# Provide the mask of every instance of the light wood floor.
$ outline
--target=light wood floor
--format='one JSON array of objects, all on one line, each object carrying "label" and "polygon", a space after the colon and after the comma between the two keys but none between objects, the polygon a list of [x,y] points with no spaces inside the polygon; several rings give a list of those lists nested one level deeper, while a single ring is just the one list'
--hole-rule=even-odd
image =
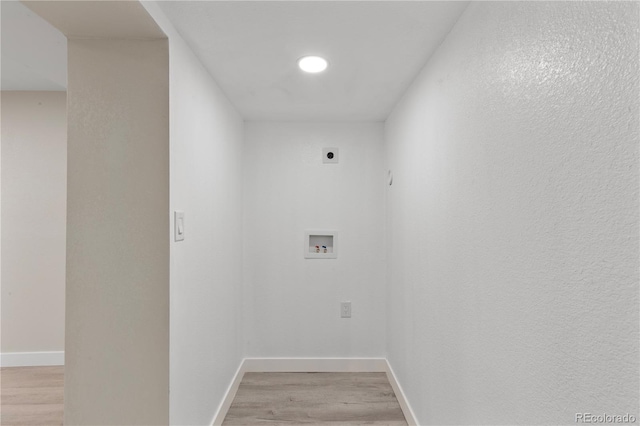
[{"label": "light wood floor", "polygon": [[51,367],[8,367],[0,368],[0,424],[4,426],[19,425],[39,426],[46,425],[63,425],[63,400],[64,366],[53,366]]},{"label": "light wood floor", "polygon": [[308,424],[373,425],[407,425],[403,414],[385,373],[246,373],[224,421],[223,425],[285,424],[290,425]]},{"label": "light wood floor", "polygon": [[[293,425],[297,424],[372,425],[407,425],[398,402],[384,373],[246,373],[224,421],[224,425],[284,424]],[[63,424],[63,398],[64,366],[49,367],[13,367],[0,369],[0,424],[4,426],[46,426]]]}]

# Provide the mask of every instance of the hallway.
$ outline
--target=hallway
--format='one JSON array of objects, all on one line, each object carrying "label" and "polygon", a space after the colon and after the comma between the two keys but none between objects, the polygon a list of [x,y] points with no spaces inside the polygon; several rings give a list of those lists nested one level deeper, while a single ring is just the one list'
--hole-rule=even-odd
[{"label": "hallway", "polygon": [[[317,379],[331,373],[385,375],[391,389],[378,392],[384,406],[395,399],[408,425],[571,425],[596,412],[640,417],[640,54],[640,2],[435,1],[36,1],[2,2],[2,345],[1,366],[65,365],[64,419],[67,424],[220,425],[230,411],[244,374],[314,373]],[[323,66],[312,71],[302,66],[310,56]]]}]

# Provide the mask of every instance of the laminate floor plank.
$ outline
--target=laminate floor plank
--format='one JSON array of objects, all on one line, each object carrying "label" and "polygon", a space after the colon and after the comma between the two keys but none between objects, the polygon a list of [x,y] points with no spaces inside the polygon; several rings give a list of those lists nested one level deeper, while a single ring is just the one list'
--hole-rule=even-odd
[{"label": "laminate floor plank", "polygon": [[261,424],[282,425],[302,424],[307,425],[319,424],[348,425],[408,425],[385,373],[246,373],[224,421],[222,425],[257,425]]},{"label": "laminate floor plank", "polygon": [[57,426],[63,424],[64,366],[47,366],[45,367],[6,367],[0,368],[0,424],[8,426],[21,426],[25,425],[34,426]]}]

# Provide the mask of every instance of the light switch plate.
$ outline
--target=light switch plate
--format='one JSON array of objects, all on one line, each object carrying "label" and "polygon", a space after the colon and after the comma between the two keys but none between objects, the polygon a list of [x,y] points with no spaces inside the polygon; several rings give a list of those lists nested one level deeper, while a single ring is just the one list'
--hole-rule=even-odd
[{"label": "light switch plate", "polygon": [[180,241],[184,240],[185,231],[184,224],[184,212],[180,211],[174,211],[174,235],[175,241]]}]

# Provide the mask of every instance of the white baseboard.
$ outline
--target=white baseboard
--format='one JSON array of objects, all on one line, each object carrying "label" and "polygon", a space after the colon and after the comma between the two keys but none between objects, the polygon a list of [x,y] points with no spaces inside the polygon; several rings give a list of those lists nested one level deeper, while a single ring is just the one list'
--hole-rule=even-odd
[{"label": "white baseboard", "polygon": [[245,358],[240,365],[212,422],[212,426],[221,425],[225,418],[235,396],[243,377],[246,372],[385,372],[387,375],[409,425],[416,425],[412,411],[405,399],[401,389],[386,359],[382,358]]},{"label": "white baseboard", "polygon": [[391,366],[388,362],[388,360],[385,360],[387,377],[390,383],[398,401],[402,410],[406,420],[409,426],[417,426],[418,424],[414,413],[406,397],[400,384],[397,379],[393,370]]},{"label": "white baseboard", "polygon": [[387,364],[385,358],[245,358],[244,363],[246,372],[387,372]]},{"label": "white baseboard", "polygon": [[18,352],[0,353],[0,366],[5,367],[41,366],[55,366],[64,365],[64,351],[49,351],[45,352]]},{"label": "white baseboard", "polygon": [[223,422],[236,394],[245,372],[244,366],[246,360],[243,360],[240,364],[237,370],[217,411],[214,417],[212,422],[212,426],[217,426],[222,425]]}]

